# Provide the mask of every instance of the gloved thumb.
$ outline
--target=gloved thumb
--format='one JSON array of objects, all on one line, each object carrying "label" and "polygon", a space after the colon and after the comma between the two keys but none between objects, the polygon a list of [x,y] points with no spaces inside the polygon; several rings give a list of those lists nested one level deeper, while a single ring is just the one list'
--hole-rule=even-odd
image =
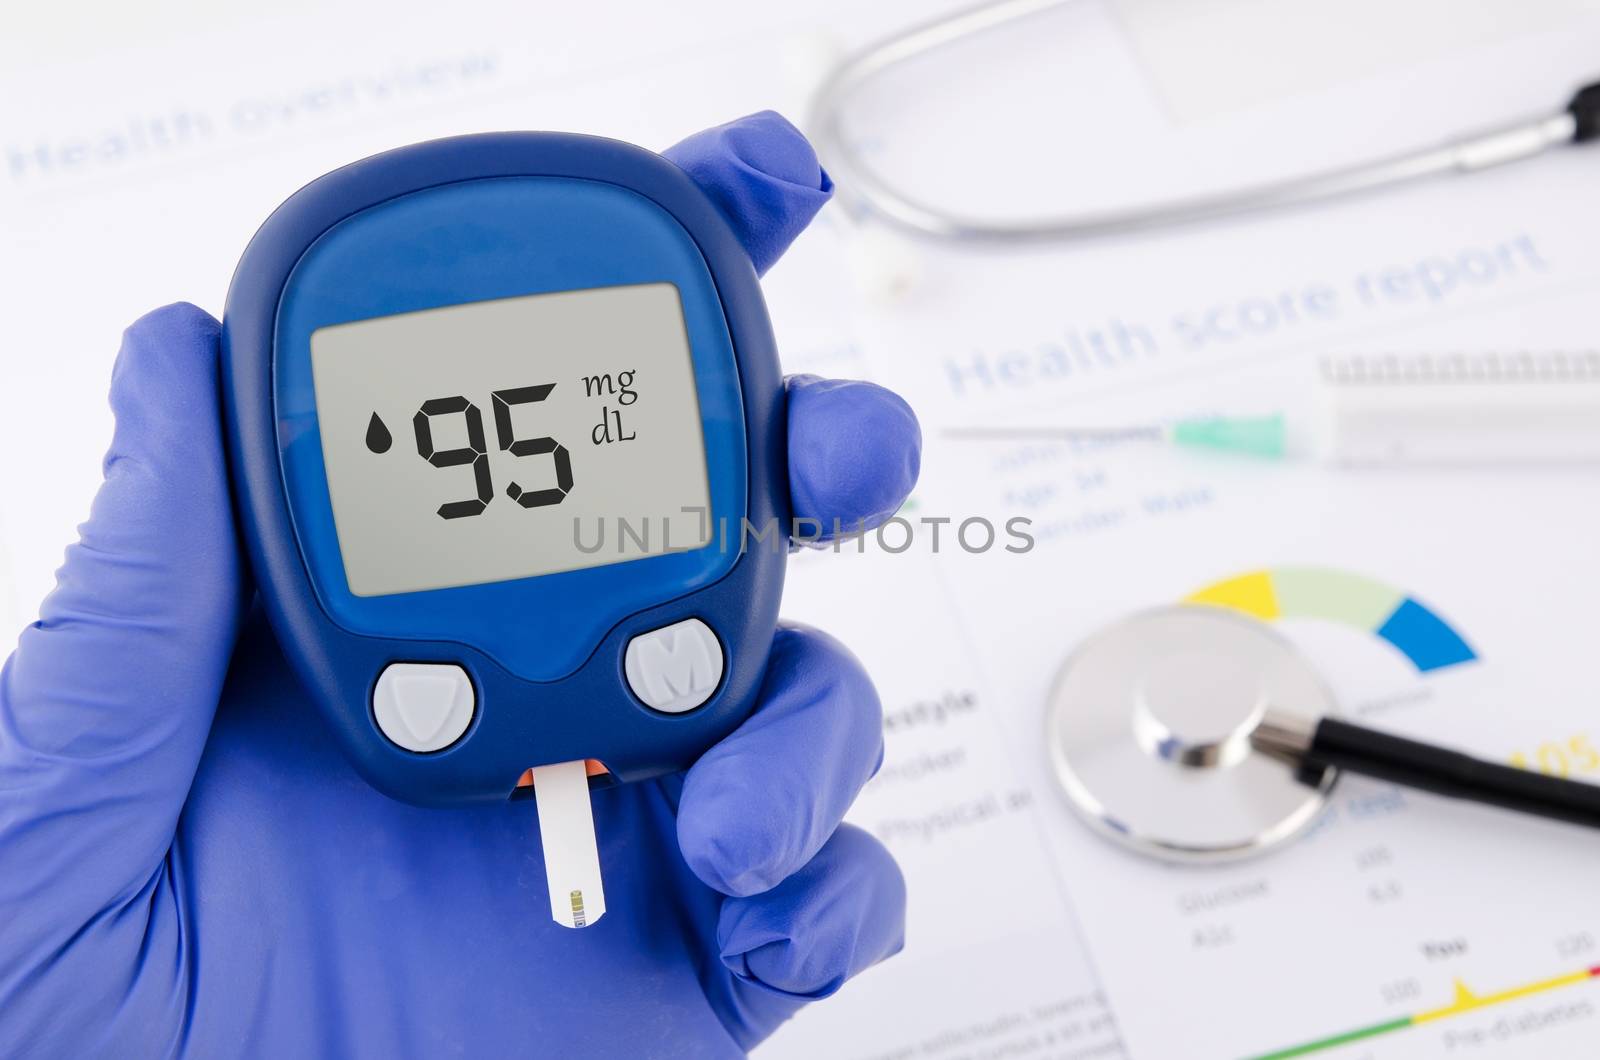
[{"label": "gloved thumb", "polygon": [[230,507],[219,413],[217,321],[193,306],[178,304],[152,312],[127,329],[110,388],[116,426],[98,494],[37,621],[25,630],[0,679],[0,786],[6,805],[0,813],[0,915],[26,907],[28,917],[12,917],[8,935],[46,951],[149,882],[168,848],[209,730],[241,617],[241,563]]},{"label": "gloved thumb", "polygon": [[763,274],[773,265],[832,195],[833,185],[802,132],[774,111],[762,111],[692,135],[663,153],[686,173],[712,198],[750,256],[758,274]]}]

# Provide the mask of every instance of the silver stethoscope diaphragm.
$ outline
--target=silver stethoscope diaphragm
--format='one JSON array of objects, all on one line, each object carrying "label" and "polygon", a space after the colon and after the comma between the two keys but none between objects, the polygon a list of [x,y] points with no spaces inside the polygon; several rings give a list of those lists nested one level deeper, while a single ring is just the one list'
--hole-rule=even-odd
[{"label": "silver stethoscope diaphragm", "polygon": [[1075,808],[1099,831],[1142,852],[1179,860],[1217,860],[1257,853],[1301,831],[1321,808],[1337,772],[1328,768],[1306,778],[1271,755],[1271,738],[1280,725],[1309,731],[1320,717],[1335,712],[1333,694],[1289,642],[1260,622],[1215,607],[1179,606],[1138,613],[1094,635],[1064,663],[1050,695],[1047,738],[1057,777]]},{"label": "silver stethoscope diaphragm", "polygon": [[1174,861],[1220,861],[1260,853],[1294,837],[1316,818],[1341,769],[1439,794],[1591,827],[1600,827],[1600,786],[1548,776],[1356,725],[1338,718],[1334,696],[1310,663],[1285,639],[1261,621],[1226,609],[1204,606],[1177,606],[1138,613],[1090,637],[1064,662],[1050,693],[1046,720],[1048,747],[1057,778],[1073,807],[1097,831],[1138,852]]}]

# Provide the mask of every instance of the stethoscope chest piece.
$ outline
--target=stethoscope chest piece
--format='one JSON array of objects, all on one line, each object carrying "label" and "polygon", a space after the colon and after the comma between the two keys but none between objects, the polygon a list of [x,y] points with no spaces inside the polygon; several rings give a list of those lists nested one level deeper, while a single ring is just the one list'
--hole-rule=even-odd
[{"label": "stethoscope chest piece", "polygon": [[1075,809],[1098,831],[1142,853],[1183,861],[1230,859],[1257,853],[1295,835],[1316,817],[1336,777],[1336,769],[1293,769],[1273,753],[1285,730],[1311,730],[1320,718],[1336,713],[1335,701],[1318,674],[1286,640],[1258,621],[1216,607],[1180,606],[1142,612],[1096,634],[1069,657],[1058,674],[1047,705],[1047,739],[1057,778]]}]

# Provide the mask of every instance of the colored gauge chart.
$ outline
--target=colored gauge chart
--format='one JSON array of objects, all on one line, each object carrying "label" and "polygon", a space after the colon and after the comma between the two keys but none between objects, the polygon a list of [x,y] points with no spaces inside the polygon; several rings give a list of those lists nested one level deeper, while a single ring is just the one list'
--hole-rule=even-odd
[{"label": "colored gauge chart", "polygon": [[1290,566],[1252,572],[1214,583],[1186,597],[1184,603],[1225,607],[1268,622],[1286,618],[1320,619],[1370,632],[1404,655],[1419,672],[1426,673],[1473,661],[1478,657],[1462,635],[1430,608],[1404,592],[1367,577],[1334,569]]}]

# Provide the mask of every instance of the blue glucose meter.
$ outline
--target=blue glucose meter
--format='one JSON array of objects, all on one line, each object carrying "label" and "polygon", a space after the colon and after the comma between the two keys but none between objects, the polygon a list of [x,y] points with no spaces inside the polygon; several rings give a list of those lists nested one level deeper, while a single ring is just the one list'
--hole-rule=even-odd
[{"label": "blue glucose meter", "polygon": [[788,517],[782,380],[753,264],[716,208],[679,168],[647,150],[595,137],[516,132],[445,139],[381,154],[323,176],[281,205],[247,246],[228,294],[222,339],[228,438],[244,536],[263,604],[286,654],[362,775],[387,794],[424,805],[506,798],[529,767],[594,759],[623,782],[683,769],[751,710],[773,637],[784,572]]}]

